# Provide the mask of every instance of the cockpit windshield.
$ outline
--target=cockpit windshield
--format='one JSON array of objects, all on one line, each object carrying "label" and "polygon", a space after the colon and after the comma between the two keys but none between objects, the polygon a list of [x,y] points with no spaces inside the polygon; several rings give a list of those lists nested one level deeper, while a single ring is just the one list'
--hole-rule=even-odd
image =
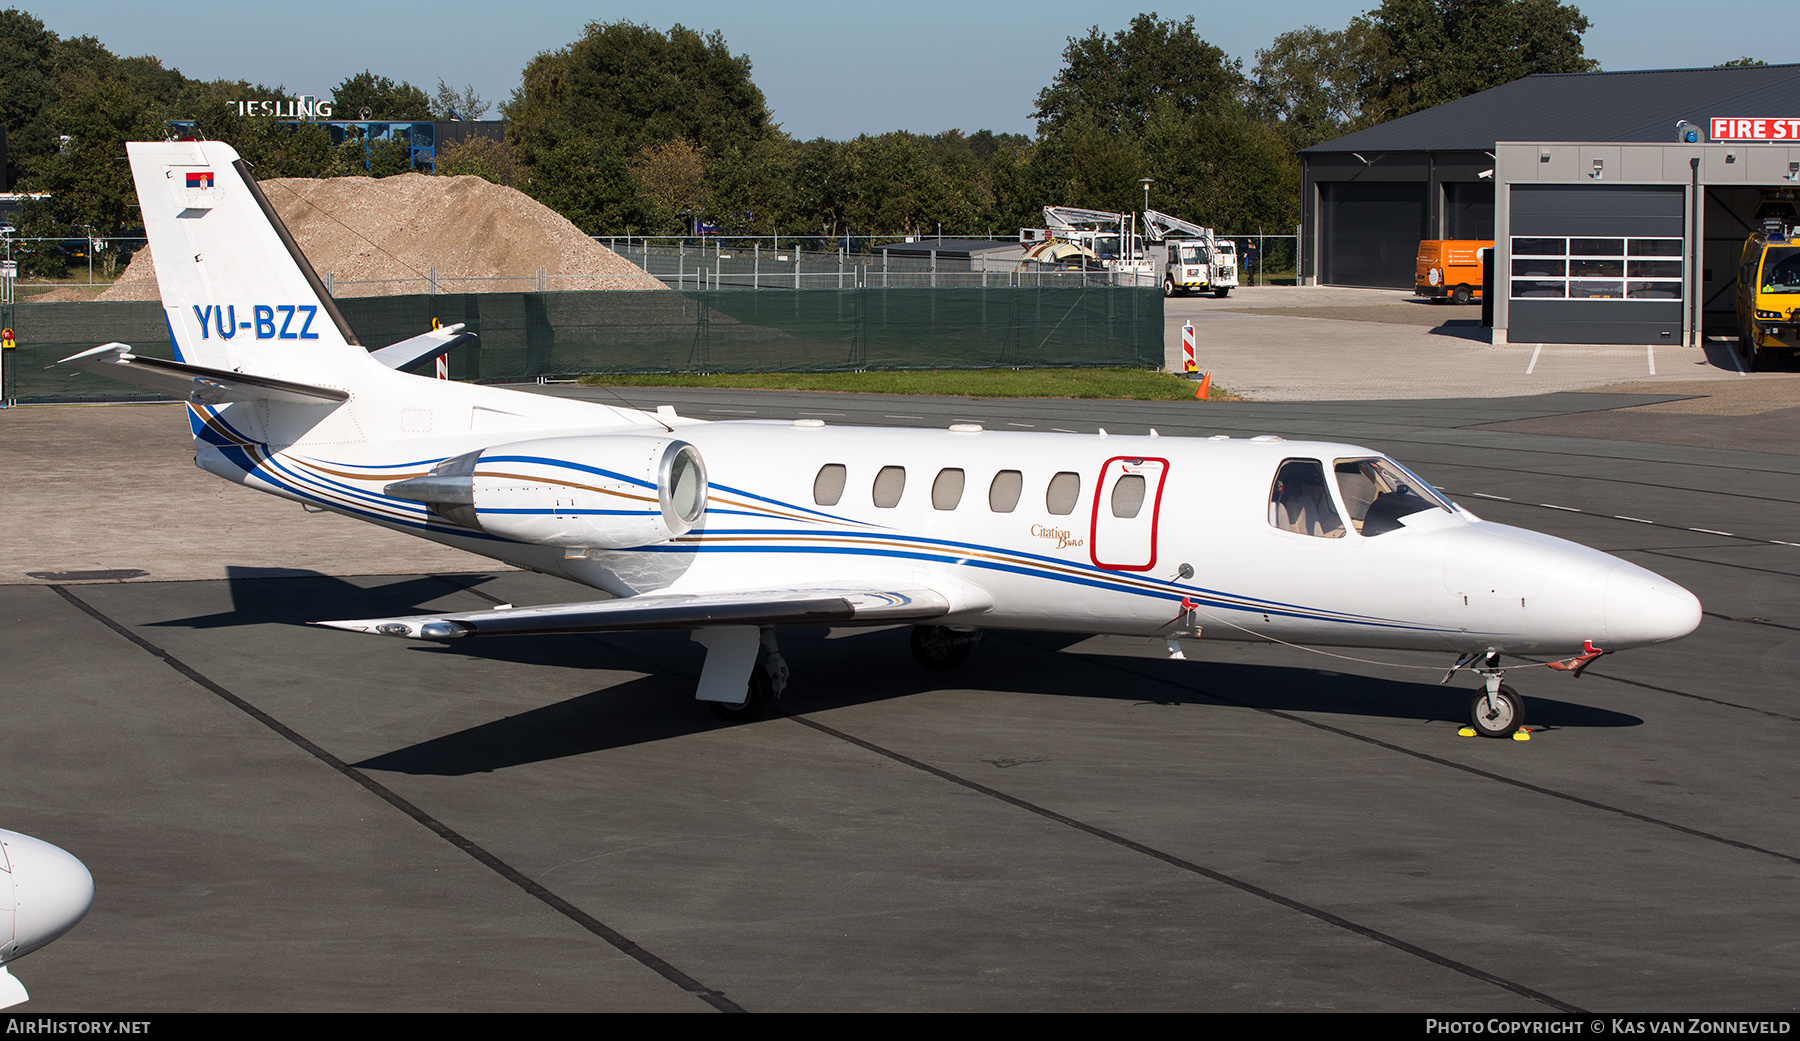
[{"label": "cockpit windshield", "polygon": [[[1269,497],[1268,518],[1270,525],[1284,531],[1324,538],[1342,538],[1351,527],[1362,536],[1373,537],[1402,528],[1401,519],[1434,509],[1455,513],[1456,507],[1431,486],[1399,464],[1385,457],[1343,458],[1329,464],[1316,459],[1297,458],[1283,461],[1278,469]],[[1332,494],[1326,471],[1330,465],[1342,505],[1341,511]]]},{"label": "cockpit windshield", "polygon": [[1338,459],[1334,467],[1341,495],[1354,528],[1364,536],[1373,537],[1398,529],[1402,518],[1433,508],[1454,512],[1454,507],[1429,485],[1395,462],[1386,458]]},{"label": "cockpit windshield", "polygon": [[1800,247],[1771,247],[1765,251],[1760,282],[1760,291],[1764,293],[1789,294],[1800,293]]}]

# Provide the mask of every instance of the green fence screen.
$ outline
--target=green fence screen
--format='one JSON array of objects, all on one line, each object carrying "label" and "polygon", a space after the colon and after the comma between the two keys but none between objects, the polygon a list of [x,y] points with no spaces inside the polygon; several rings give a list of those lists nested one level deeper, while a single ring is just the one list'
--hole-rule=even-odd
[{"label": "green fence screen", "polygon": [[[338,305],[364,345],[375,349],[427,330],[435,317],[442,324],[466,323],[479,339],[451,354],[450,376],[464,381],[503,382],[610,372],[834,371],[872,369],[1115,366],[1158,368],[1163,360],[1163,308],[1159,289],[1110,287],[1056,287],[1052,288],[836,289],[447,294],[339,299]],[[125,342],[146,356],[172,357],[168,328],[159,303],[147,302],[18,303],[12,318],[19,345],[7,358],[9,394],[22,402],[145,398],[143,391],[104,378],[46,368],[61,358],[109,341]]]}]

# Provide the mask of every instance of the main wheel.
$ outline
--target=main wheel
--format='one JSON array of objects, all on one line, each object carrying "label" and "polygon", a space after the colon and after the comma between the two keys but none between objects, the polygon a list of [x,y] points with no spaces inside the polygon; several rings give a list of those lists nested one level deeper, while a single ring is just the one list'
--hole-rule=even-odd
[{"label": "main wheel", "polygon": [[1509,686],[1501,684],[1496,694],[1494,707],[1490,708],[1486,691],[1476,694],[1470,704],[1470,717],[1472,726],[1480,736],[1496,738],[1507,738],[1520,728],[1523,717],[1523,699]]},{"label": "main wheel", "polygon": [[935,671],[947,671],[955,669],[965,663],[969,656],[974,641],[970,634],[957,632],[942,626],[914,626],[911,636],[910,644],[912,655],[921,667]]},{"label": "main wheel", "polygon": [[717,701],[709,702],[713,712],[725,720],[736,722],[749,722],[760,717],[773,699],[773,684],[759,661],[753,668],[747,687],[744,700],[735,704]]},{"label": "main wheel", "polygon": [[1451,298],[1456,305],[1465,305],[1469,303],[1472,297],[1472,292],[1469,286],[1465,285],[1458,285],[1452,290]]},{"label": "main wheel", "polygon": [[1228,286],[1224,287],[1218,287],[1214,289],[1214,296],[1217,298],[1226,298],[1229,294],[1231,287]]}]

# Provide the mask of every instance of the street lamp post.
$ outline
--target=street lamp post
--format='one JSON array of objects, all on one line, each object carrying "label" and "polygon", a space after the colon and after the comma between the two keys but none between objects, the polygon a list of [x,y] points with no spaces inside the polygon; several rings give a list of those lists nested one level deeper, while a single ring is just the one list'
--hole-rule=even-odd
[{"label": "street lamp post", "polygon": [[1143,187],[1144,199],[1144,210],[1148,212],[1148,195],[1149,187],[1153,182],[1153,178],[1147,177],[1140,178],[1140,183]]}]

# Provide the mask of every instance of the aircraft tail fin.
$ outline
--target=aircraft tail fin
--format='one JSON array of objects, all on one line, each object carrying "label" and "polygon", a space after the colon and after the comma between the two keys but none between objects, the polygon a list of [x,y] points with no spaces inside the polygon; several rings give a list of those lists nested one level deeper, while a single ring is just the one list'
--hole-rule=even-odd
[{"label": "aircraft tail fin", "polygon": [[292,236],[235,151],[221,142],[168,141],[127,144],[135,184],[154,258],[160,291],[178,361],[208,368],[311,385],[349,387],[383,366],[369,357]]}]

